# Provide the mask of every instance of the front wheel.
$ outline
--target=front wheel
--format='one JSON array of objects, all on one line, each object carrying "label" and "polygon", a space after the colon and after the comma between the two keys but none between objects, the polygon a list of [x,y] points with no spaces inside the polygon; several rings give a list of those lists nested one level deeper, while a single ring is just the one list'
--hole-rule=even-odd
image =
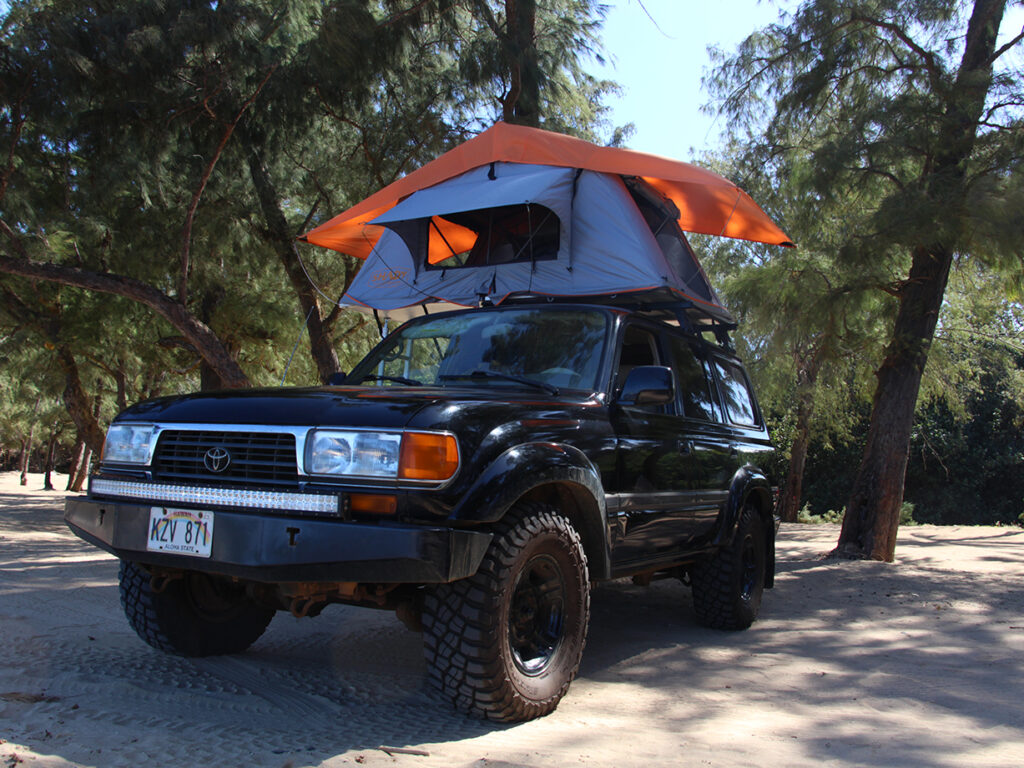
[{"label": "front wheel", "polygon": [[694,609],[698,621],[706,626],[718,629],[739,630],[748,628],[757,617],[765,584],[766,558],[765,531],[763,522],[756,508],[748,503],[742,511],[735,536],[731,544],[719,550],[711,560],[694,565],[690,570]]},{"label": "front wheel", "polygon": [[184,576],[168,582],[161,591],[154,591],[149,573],[134,562],[121,561],[119,579],[121,603],[130,625],[145,642],[162,651],[188,656],[204,656],[237,653],[246,649],[262,635],[276,611],[256,602],[247,595],[244,588],[225,579],[187,571]]},{"label": "front wheel", "polygon": [[512,722],[532,719],[553,712],[578,671],[589,620],[589,579],[586,558],[578,533],[566,519],[547,505],[526,502],[513,510],[499,525],[478,572],[472,577],[431,588],[426,595],[423,616],[425,652],[432,684],[453,702],[458,710],[491,719]]}]

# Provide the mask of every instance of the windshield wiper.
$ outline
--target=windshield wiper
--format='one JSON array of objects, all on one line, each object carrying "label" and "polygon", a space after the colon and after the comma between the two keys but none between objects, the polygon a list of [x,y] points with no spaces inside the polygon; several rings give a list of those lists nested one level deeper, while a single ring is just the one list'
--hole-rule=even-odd
[{"label": "windshield wiper", "polygon": [[422,386],[422,382],[404,377],[371,374],[360,378],[359,383],[369,380],[393,382],[410,386]]},{"label": "windshield wiper", "polygon": [[475,370],[470,373],[462,374],[445,374],[438,376],[441,381],[465,379],[471,380],[476,379],[497,379],[515,382],[539,389],[556,396],[559,394],[559,389],[547,383],[524,377],[492,371],[484,370]]}]

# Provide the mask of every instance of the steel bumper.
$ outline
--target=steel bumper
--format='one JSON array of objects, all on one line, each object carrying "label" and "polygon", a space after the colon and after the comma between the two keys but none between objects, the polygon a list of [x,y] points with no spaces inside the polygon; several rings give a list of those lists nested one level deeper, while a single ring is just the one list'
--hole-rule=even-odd
[{"label": "steel bumper", "polygon": [[64,520],[76,535],[124,560],[227,575],[264,582],[321,582],[444,583],[474,575],[492,538],[488,532],[390,523],[373,524],[256,514],[216,508],[212,552],[209,558],[146,551],[151,505],[86,499],[74,497],[66,499]]}]

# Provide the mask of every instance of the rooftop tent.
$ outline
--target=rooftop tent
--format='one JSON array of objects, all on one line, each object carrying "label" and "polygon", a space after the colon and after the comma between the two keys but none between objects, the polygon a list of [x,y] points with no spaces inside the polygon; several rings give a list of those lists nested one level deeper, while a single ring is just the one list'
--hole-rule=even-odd
[{"label": "rooftop tent", "polygon": [[368,260],[343,300],[385,310],[434,301],[474,304],[484,295],[498,302],[511,294],[566,296],[642,293],[646,299],[683,299],[720,319],[728,319],[682,232],[689,231],[791,246],[789,239],[743,191],[721,176],[692,165],[634,151],[597,146],[575,138],[537,129],[500,123],[388,186],[303,236],[304,240]]},{"label": "rooftop tent", "polygon": [[371,221],[386,230],[342,300],[387,311],[434,301],[473,306],[485,297],[498,304],[511,294],[564,297],[634,295],[647,301],[688,301],[715,318],[730,321],[676,223],[676,208],[643,180],[631,179],[626,182],[616,175],[547,166],[493,163],[416,193]]}]

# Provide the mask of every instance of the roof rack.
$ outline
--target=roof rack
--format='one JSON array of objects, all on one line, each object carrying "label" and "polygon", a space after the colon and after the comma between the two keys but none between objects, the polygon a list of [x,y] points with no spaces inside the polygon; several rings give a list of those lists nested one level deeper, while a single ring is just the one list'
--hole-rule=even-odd
[{"label": "roof rack", "polygon": [[[501,305],[539,303],[594,304],[611,306],[646,316],[659,321],[679,326],[694,335],[713,334],[717,343],[725,347],[733,347],[728,333],[739,327],[735,320],[727,321],[713,315],[696,303],[680,297],[664,299],[646,294],[618,294],[564,297],[557,297],[523,293],[510,295],[501,301]],[[481,305],[489,305],[489,301]]]}]

